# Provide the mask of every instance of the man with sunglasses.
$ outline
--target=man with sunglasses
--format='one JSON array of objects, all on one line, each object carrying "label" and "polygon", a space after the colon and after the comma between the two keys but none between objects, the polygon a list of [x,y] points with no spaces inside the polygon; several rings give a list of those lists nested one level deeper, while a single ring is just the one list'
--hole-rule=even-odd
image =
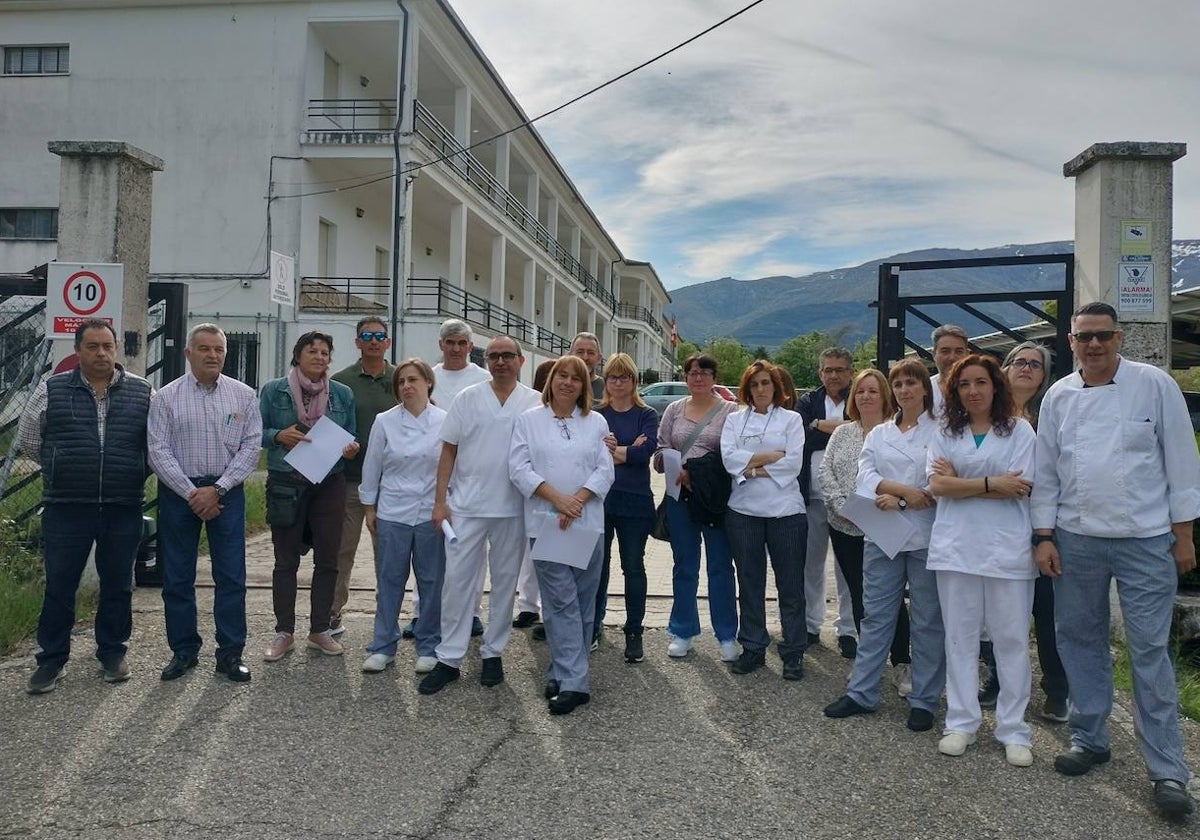
[{"label": "man with sunglasses", "polygon": [[500,335],[489,342],[485,357],[492,379],[463,389],[450,405],[442,429],[443,446],[437,476],[432,520],[439,529],[448,522],[457,539],[447,540],[441,616],[441,641],[436,649],[437,665],[418,685],[420,694],[434,694],[459,677],[461,663],[467,652],[471,632],[472,614],[482,588],[486,564],[490,574],[489,618],[479,650],[482,661],[480,681],[486,688],[504,682],[501,655],[511,633],[511,614],[525,542],[523,497],[509,479],[507,454],[515,419],[524,411],[541,406],[541,395],[518,381],[524,358],[516,339]]},{"label": "man with sunglasses", "polygon": [[[345,466],[346,488],[346,502],[341,544],[338,556],[338,572],[330,621],[330,634],[336,636],[344,632],[342,612],[348,600],[350,578],[362,531],[365,512],[358,493],[369,435],[376,416],[397,404],[392,385],[394,366],[387,362],[386,355],[392,344],[385,324],[376,316],[368,316],[359,320],[355,327],[355,345],[360,353],[360,359],[334,374],[331,378],[348,386],[354,394],[356,412],[358,452]],[[377,550],[375,533],[370,533],[373,551]]]},{"label": "man with sunglasses", "polygon": [[1161,369],[1125,359],[1119,353],[1123,337],[1113,306],[1098,301],[1082,306],[1073,313],[1070,343],[1080,370],[1054,384],[1043,399],[1039,424],[1031,512],[1035,558],[1041,571],[1054,578],[1058,650],[1070,684],[1071,747],[1055,759],[1055,770],[1067,776],[1081,775],[1109,760],[1113,685],[1110,646],[1110,585],[1116,579],[1132,667],[1135,732],[1154,787],[1154,803],[1167,817],[1182,817],[1195,808],[1186,787],[1191,775],[1184,755],[1169,637],[1178,577],[1197,565],[1191,524],[1200,514],[1200,462],[1185,401],[1177,383]]}]

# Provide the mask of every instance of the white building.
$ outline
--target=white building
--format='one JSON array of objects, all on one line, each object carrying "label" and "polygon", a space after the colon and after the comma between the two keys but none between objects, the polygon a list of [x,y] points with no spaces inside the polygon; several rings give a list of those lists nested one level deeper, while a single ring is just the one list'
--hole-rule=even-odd
[{"label": "white building", "polygon": [[[436,357],[436,327],[447,316],[463,317],[481,338],[507,332],[527,347],[526,380],[537,362],[561,354],[576,331],[598,333],[604,352],[629,351],[641,368],[670,373],[668,333],[661,312],[669,297],[651,265],[626,259],[533,127],[502,134],[528,118],[446,0],[224,0],[0,0],[0,149],[0,274],[25,272],[54,258],[60,160],[46,150],[50,140],[113,139],[126,141],[164,160],[165,170],[155,175],[150,278],[189,283],[189,322],[218,321],[248,351],[259,341],[257,383],[281,373],[295,336],[308,329],[327,329],[335,338],[335,367],[351,360],[353,324],[365,314],[378,314],[392,325],[397,357]],[[270,250],[296,258],[297,307],[280,307],[269,299],[267,271]]]}]

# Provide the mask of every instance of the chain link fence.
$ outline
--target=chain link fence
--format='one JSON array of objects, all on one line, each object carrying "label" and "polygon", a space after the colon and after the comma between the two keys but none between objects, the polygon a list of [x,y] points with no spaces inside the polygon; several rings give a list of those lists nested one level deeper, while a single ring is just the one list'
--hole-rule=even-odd
[{"label": "chain link fence", "polygon": [[4,459],[0,467],[0,526],[11,536],[28,545],[37,544],[39,520],[36,515],[41,503],[42,485],[39,464],[19,451],[17,428],[22,413],[37,384],[49,373],[49,344],[45,337],[45,299],[40,297],[12,296],[0,300],[0,370],[0,451]]}]

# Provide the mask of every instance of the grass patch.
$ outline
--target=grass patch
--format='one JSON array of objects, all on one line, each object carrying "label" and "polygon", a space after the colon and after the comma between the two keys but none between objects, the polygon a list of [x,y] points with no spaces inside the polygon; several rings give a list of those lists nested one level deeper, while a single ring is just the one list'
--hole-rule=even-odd
[{"label": "grass patch", "polygon": [[[1177,687],[1181,714],[1193,720],[1200,721],[1200,657],[1195,653],[1189,654],[1177,645],[1172,652],[1172,661],[1176,674]],[[1114,685],[1123,691],[1132,692],[1132,669],[1127,647],[1123,640],[1114,640],[1115,653],[1113,663],[1113,671]]]}]

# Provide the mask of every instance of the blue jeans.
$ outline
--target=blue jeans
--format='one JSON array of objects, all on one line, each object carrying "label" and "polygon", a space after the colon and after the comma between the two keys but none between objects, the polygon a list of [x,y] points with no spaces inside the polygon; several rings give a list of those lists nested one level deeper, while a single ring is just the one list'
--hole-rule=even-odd
[{"label": "blue jeans", "polygon": [[603,541],[603,563],[597,592],[596,611],[594,625],[598,632],[605,616],[611,564],[613,537],[617,540],[621,568],[624,579],[624,592],[626,611],[626,621],[623,629],[626,633],[641,634],[643,630],[648,584],[645,566],[645,547],[655,521],[654,516],[609,515],[606,511]]},{"label": "blue jeans", "polygon": [[1110,582],[1116,578],[1133,678],[1135,729],[1151,780],[1175,780],[1186,784],[1191,775],[1183,753],[1176,680],[1169,653],[1169,636],[1178,577],[1171,549],[1175,538],[1170,533],[1148,538],[1110,539],[1078,535],[1056,528],[1056,540],[1061,558],[1062,574],[1054,583],[1057,646],[1068,678],[1071,744],[1098,751],[1109,749],[1111,736],[1107,721],[1112,709],[1113,687],[1110,647]]},{"label": "blue jeans", "polygon": [[64,665],[69,657],[71,632],[75,622],[75,602],[79,583],[93,544],[95,548],[95,564],[99,580],[99,597],[94,628],[98,660],[105,666],[114,664],[125,655],[132,626],[133,569],[143,530],[140,504],[115,505],[47,503],[42,514],[42,532],[46,586],[37,632],[38,645],[41,649],[36,658],[38,665]]},{"label": "blue jeans", "polygon": [[197,605],[195,592],[198,546],[201,528],[205,526],[208,536],[213,580],[215,585],[213,614],[216,631],[216,658],[221,661],[242,656],[247,632],[245,601],[246,584],[245,543],[245,499],[243,486],[239,485],[229,490],[221,501],[222,511],[217,517],[205,523],[191,511],[188,501],[159,483],[158,538],[163,564],[162,594],[168,644],[175,655],[197,656],[203,643],[197,628]]},{"label": "blue jeans", "polygon": [[434,656],[436,647],[441,640],[441,595],[445,566],[443,534],[429,521],[412,526],[377,518],[376,531],[378,541],[376,608],[373,640],[366,647],[368,652],[394,656],[401,636],[398,619],[411,568],[415,576],[422,609],[415,625],[415,642],[418,656]]},{"label": "blue jeans", "polygon": [[667,632],[677,638],[686,639],[698,636],[701,630],[697,604],[697,595],[700,566],[700,545],[703,537],[707,565],[709,610],[713,629],[718,642],[735,641],[738,623],[735,576],[730,547],[724,528],[704,526],[694,523],[690,518],[687,504],[667,497],[667,519],[673,556],[673,602]]},{"label": "blue jeans", "polygon": [[901,552],[890,559],[871,541],[864,542],[863,595],[864,614],[861,624],[858,650],[846,694],[861,705],[874,709],[880,702],[880,681],[896,631],[906,583],[910,592],[910,632],[912,663],[912,690],[908,698],[909,706],[936,713],[945,684],[945,661],[944,632],[935,572],[926,569],[927,550]]}]

